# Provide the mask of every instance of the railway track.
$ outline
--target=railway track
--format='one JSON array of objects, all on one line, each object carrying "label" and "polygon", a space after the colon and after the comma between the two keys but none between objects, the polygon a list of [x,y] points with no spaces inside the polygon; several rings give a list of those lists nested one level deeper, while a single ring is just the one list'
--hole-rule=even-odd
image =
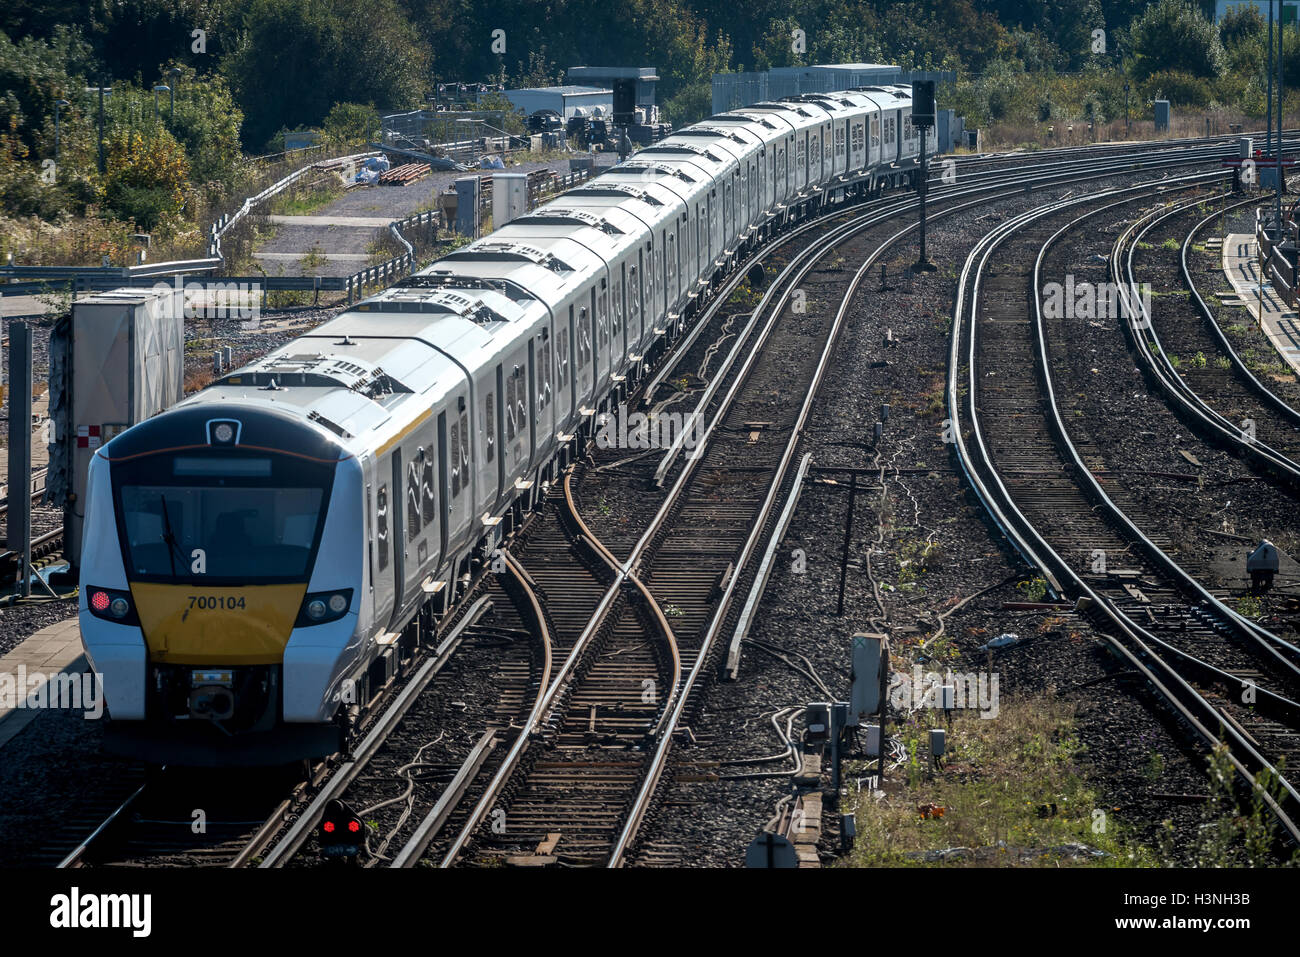
[{"label": "railway track", "polygon": [[[790,474],[802,428],[854,291],[882,252],[915,227],[892,231],[898,218],[915,210],[914,201],[888,199],[842,223],[843,210],[795,227],[813,243],[786,264],[699,403],[710,420],[702,456],[669,455],[661,480],[674,479],[647,528],[632,538],[599,543],[580,517],[569,475],[556,522],[517,556],[502,558],[520,620],[493,633],[502,641],[527,633],[547,656],[510,677],[501,720],[484,730],[462,762],[390,759],[410,786],[379,799],[376,812],[400,811],[369,860],[395,865],[530,857],[585,864],[665,861],[662,851],[635,846],[641,827],[650,817],[674,740],[685,733],[702,697],[716,641],[737,612],[730,599],[743,588]],[[415,671],[350,759],[332,769],[316,768],[308,785],[274,802],[261,824],[245,803],[209,816],[213,838],[186,845],[174,832],[195,810],[181,792],[171,806],[158,786],[147,782],[113,810],[87,841],[66,856],[64,864],[180,861],[275,867],[298,859],[327,800],[345,794],[361,778],[440,665],[442,645]],[[933,219],[1029,190],[1215,160],[1223,150],[1210,147],[1171,159],[1165,152],[1029,177],[1016,173],[945,191],[930,201]],[[860,263],[836,310],[820,310],[812,323],[789,308],[790,293],[830,251],[876,227],[890,235],[852,260]],[[804,348],[798,363],[773,363],[761,355],[774,330],[795,322]],[[792,368],[801,368],[809,386],[797,411],[788,400]],[[746,270],[747,262],[711,305],[716,310]],[[584,554],[587,582],[574,575],[575,554]],[[167,841],[146,831],[160,821],[168,824]],[[504,830],[490,812],[504,810]]]},{"label": "railway track", "polygon": [[[619,571],[625,577],[635,568],[663,608],[672,610],[684,678],[665,703],[665,715],[647,761],[615,761],[603,753],[588,765],[605,771],[596,782],[560,781],[561,762],[543,764],[545,787],[523,785],[508,789],[505,778],[483,797],[477,820],[485,821],[497,802],[522,801],[524,816],[511,848],[513,861],[530,845],[536,860],[616,866],[637,860],[636,837],[650,814],[678,732],[687,731],[710,673],[709,661],[737,610],[730,601],[753,572],[752,561],[765,538],[800,445],[803,426],[827,368],[838,333],[860,283],[885,250],[910,231],[910,226],[891,234],[870,252],[844,244],[867,226],[839,226],[814,242],[770,287],[750,321],[763,327],[751,340],[747,330],[739,334],[731,354],[746,356],[734,377],[720,369],[696,410],[711,416],[702,453],[688,457],[647,528],[631,548]],[[818,319],[799,320],[797,311],[788,309],[791,292],[807,283],[814,264],[843,251],[859,267]],[[811,346],[793,362],[775,363],[763,351],[784,329],[788,343],[803,320],[814,326],[797,332]],[[612,589],[573,647],[575,651],[618,617],[607,611]],[[624,815],[620,830],[610,846],[593,839],[608,832],[610,804]],[[468,829],[442,860],[444,867],[458,862],[472,840]],[[565,715],[552,722],[570,728],[582,715],[562,706],[558,692],[550,710]],[[791,391],[791,379],[806,388],[801,405],[769,397]],[[879,212],[869,220],[870,226],[893,228],[898,213]],[[596,787],[606,791],[604,807],[573,797],[590,794]],[[637,793],[628,805],[621,791],[630,779],[638,780]],[[671,474],[672,449],[656,472],[660,482]],[[516,809],[504,808],[505,831],[496,832],[495,843],[508,833]],[[580,836],[568,858],[565,843],[576,828]],[[937,213],[942,216],[967,207],[955,203]],[[822,300],[820,288],[806,289],[809,299]],[[662,849],[654,849],[656,863],[663,860]],[[479,835],[480,845],[495,838]],[[731,387],[718,399],[725,382]]]},{"label": "railway track", "polygon": [[[1170,557],[1171,543],[1143,533],[1129,516],[1136,510],[1115,481],[1093,474],[1106,468],[1098,450],[1085,440],[1076,442],[1066,424],[1071,408],[1056,384],[1058,353],[1074,345],[1044,313],[1041,300],[1047,255],[1066,235],[1077,241],[1070,261],[1085,260],[1090,247],[1105,249],[1107,228],[1126,208],[1158,198],[1167,190],[1211,186],[1219,177],[1191,176],[1158,186],[1132,187],[1055,203],[1007,221],[980,238],[963,267],[955,311],[948,388],[954,442],[961,466],[995,523],[1057,593],[1083,599],[1082,607],[1111,634],[1114,646],[1211,748],[1222,744],[1242,777],[1253,785],[1261,774],[1276,775],[1280,761],[1292,762],[1300,749],[1300,704],[1295,703],[1300,682],[1293,650],[1263,629],[1237,615]],[[1279,775],[1279,796],[1262,794],[1290,839],[1297,840],[1297,796],[1290,783]],[[1098,552],[1110,560],[1098,568]]]},{"label": "railway track", "polygon": [[[1300,492],[1300,414],[1255,375],[1232,346],[1197,289],[1188,265],[1187,252],[1197,232],[1220,215],[1201,216],[1201,203],[1194,202],[1154,211],[1125,230],[1116,240],[1111,257],[1112,276],[1132,289],[1153,277],[1157,296],[1148,308],[1142,297],[1130,296],[1127,303],[1128,327],[1138,358],[1153,383],[1180,409],[1184,419],[1206,436],[1271,471],[1295,492]],[[1252,199],[1227,205],[1225,211],[1259,203]],[[1190,228],[1181,222],[1190,216],[1199,220]],[[1169,248],[1159,238],[1168,234]],[[1226,195],[1213,198],[1222,203]]]},{"label": "railway track", "polygon": [[104,815],[92,829],[83,816],[71,821],[45,844],[37,858],[62,868],[120,866],[247,866],[267,856],[289,857],[306,841],[324,803],[342,790],[365,766],[464,642],[479,636],[477,621],[492,605],[482,594],[462,608],[423,656],[406,662],[405,683],[394,680],[381,692],[359,728],[363,735],[353,754],[336,763],[326,760],[309,769],[281,768],[240,773],[134,765],[125,774],[117,796],[105,795],[86,810],[92,819],[97,807]]}]

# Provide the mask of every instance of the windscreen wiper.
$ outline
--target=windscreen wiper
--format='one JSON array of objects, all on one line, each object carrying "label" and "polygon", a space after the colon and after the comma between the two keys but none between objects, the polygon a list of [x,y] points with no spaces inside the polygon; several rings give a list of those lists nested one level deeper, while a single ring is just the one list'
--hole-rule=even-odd
[{"label": "windscreen wiper", "polygon": [[175,557],[178,552],[183,560],[185,556],[174,533],[170,520],[167,502],[164,494],[160,496],[165,530],[161,538],[169,547],[168,557],[172,576],[176,576]]}]

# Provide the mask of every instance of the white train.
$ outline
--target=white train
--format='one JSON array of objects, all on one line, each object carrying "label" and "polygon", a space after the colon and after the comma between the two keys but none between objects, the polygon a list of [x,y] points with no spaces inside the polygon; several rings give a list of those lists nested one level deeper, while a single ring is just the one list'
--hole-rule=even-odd
[{"label": "white train", "polygon": [[198,764],[270,763],[335,753],[344,741],[350,709],[389,676],[401,651],[461,594],[476,563],[486,559],[591,431],[594,417],[624,396],[652,353],[680,330],[712,285],[769,233],[828,204],[915,181],[920,143],[906,87],[873,87],[758,104],[688,127],[485,237],[111,440],[91,460],[81,578],[80,622],[86,652],[103,681],[110,720],[109,748],[153,761]]}]

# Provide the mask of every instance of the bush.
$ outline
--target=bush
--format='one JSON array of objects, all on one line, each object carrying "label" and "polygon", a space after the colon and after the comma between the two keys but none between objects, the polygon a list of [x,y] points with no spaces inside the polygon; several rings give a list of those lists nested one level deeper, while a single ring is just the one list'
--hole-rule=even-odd
[{"label": "bush", "polygon": [[180,212],[186,201],[190,172],[189,163],[180,144],[165,129],[155,128],[147,137],[136,131],[118,131],[108,142],[108,171],[104,183],[105,203],[119,217],[133,220],[140,229],[150,230],[168,216]]},{"label": "bush", "polygon": [[1204,107],[1212,100],[1210,83],[1183,71],[1160,71],[1147,79],[1141,86],[1142,93],[1149,99],[1168,99],[1173,107],[1184,106]]},{"label": "bush", "polygon": [[1216,26],[1196,9],[1181,0],[1159,0],[1134,21],[1130,31],[1133,50],[1133,74],[1141,81],[1165,71],[1185,72],[1197,77],[1208,78],[1220,76],[1225,71],[1226,57]]}]

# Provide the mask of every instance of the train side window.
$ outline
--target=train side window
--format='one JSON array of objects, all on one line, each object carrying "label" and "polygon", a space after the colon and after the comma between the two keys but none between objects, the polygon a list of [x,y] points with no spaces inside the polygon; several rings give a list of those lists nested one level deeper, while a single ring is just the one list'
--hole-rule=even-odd
[{"label": "train side window", "polygon": [[577,362],[579,370],[585,368],[590,360],[592,346],[588,307],[583,306],[578,309],[577,344],[578,358]]},{"label": "train side window", "polygon": [[513,377],[516,379],[515,398],[518,426],[521,430],[526,428],[528,409],[526,386],[526,370],[522,367],[517,367]]},{"label": "train side window", "polygon": [[485,458],[488,463],[493,462],[495,457],[495,403],[493,393],[487,393],[485,400],[485,408],[484,431],[486,442]]},{"label": "train side window", "polygon": [[421,484],[421,517],[422,525],[427,528],[436,516],[435,471],[434,467],[433,456],[426,454],[424,457]]},{"label": "train side window", "polygon": [[539,338],[538,343],[539,356],[538,363],[538,381],[537,408],[539,412],[545,409],[550,400],[551,394],[551,352],[549,339]]},{"label": "train side window", "polygon": [[459,450],[461,438],[461,428],[459,420],[451,424],[448,451],[451,458],[450,467],[451,493],[454,498],[460,494],[462,476]]},{"label": "train side window", "polygon": [[569,359],[569,332],[568,328],[561,328],[557,336],[557,383],[559,388],[565,388],[568,383]]},{"label": "train side window", "polygon": [[388,492],[386,484],[380,486],[376,495],[377,536],[379,555],[379,567],[381,571],[387,568],[389,560]]},{"label": "train side window", "polygon": [[508,442],[515,438],[517,430],[515,407],[515,394],[517,378],[513,372],[506,380],[503,411],[504,411],[506,438]]},{"label": "train side window", "polygon": [[631,265],[629,268],[629,279],[628,283],[629,295],[629,315],[634,318],[639,314],[639,298],[637,294],[637,266]]},{"label": "train side window", "polygon": [[418,455],[407,465],[407,486],[406,493],[407,501],[406,505],[408,541],[412,541],[418,536],[421,526],[421,519],[423,467],[420,458],[425,453],[421,449]]},{"label": "train side window", "polygon": [[467,487],[469,483],[469,439],[468,412],[463,412],[451,428],[449,451],[453,459],[452,478],[452,497],[458,496],[462,487]]}]

